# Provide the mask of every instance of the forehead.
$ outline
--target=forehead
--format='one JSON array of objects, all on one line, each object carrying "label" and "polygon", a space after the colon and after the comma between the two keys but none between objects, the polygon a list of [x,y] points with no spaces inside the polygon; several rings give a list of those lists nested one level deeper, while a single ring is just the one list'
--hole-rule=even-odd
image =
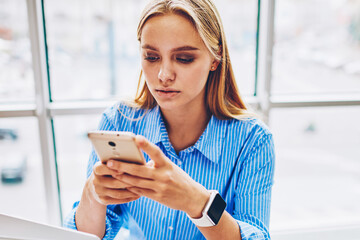
[{"label": "forehead", "polygon": [[192,22],[185,17],[181,15],[175,14],[166,14],[152,17],[145,23],[142,32],[140,41],[142,45],[148,44],[153,46],[162,47],[173,47],[171,48],[187,45],[196,47],[200,49],[204,49],[205,45],[202,40],[198,32],[194,26]]}]

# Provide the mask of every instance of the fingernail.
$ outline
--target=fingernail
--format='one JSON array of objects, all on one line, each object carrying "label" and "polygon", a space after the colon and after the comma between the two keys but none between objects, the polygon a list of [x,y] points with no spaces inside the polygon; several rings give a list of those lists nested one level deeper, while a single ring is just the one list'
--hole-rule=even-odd
[{"label": "fingernail", "polygon": [[137,135],[137,139],[139,143],[143,143],[145,140],[145,138],[141,135]]},{"label": "fingernail", "polygon": [[108,161],[107,164],[108,167],[113,167],[113,165],[114,165],[112,161]]}]

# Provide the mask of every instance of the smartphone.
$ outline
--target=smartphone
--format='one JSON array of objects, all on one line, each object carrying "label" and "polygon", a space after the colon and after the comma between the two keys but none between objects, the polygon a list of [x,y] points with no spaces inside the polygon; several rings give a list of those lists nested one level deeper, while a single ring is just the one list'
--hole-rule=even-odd
[{"label": "smartphone", "polygon": [[109,159],[119,160],[120,161],[138,164],[145,164],[145,160],[143,155],[140,150],[135,143],[135,134],[130,132],[108,131],[89,131],[88,134],[88,138],[90,139],[99,158],[105,164]]}]

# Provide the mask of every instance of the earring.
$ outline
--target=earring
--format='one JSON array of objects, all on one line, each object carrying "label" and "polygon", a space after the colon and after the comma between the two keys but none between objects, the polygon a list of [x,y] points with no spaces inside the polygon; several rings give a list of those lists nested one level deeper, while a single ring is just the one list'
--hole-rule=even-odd
[{"label": "earring", "polygon": [[214,71],[215,69],[214,65],[213,67],[212,65],[211,70]]}]

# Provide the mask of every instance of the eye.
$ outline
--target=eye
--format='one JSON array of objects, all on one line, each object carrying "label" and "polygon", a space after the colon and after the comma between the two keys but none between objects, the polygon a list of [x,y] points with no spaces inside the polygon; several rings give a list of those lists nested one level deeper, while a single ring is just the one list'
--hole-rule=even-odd
[{"label": "eye", "polygon": [[188,64],[194,61],[194,58],[192,57],[176,57],[176,60],[181,63]]},{"label": "eye", "polygon": [[155,62],[160,59],[158,58],[160,57],[153,56],[146,56],[143,58],[147,61],[151,62]]},{"label": "eye", "polygon": [[159,60],[160,58],[161,57],[157,54],[152,52],[145,52],[147,51],[143,52],[143,56],[144,60],[148,61],[149,62],[155,62]]}]

